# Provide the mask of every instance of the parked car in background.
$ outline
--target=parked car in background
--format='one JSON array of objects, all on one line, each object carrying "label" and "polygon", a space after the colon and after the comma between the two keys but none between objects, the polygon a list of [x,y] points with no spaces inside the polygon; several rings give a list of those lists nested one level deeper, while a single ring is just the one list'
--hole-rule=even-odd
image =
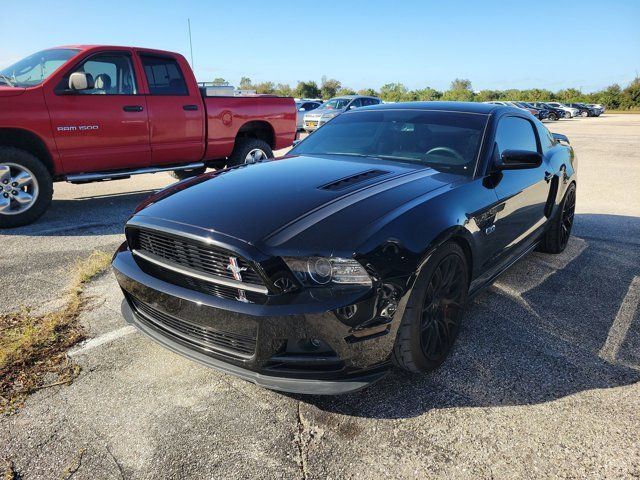
[{"label": "parked car in background", "polygon": [[548,109],[534,107],[533,105],[527,102],[520,101],[516,101],[515,104],[520,107],[529,110],[534,116],[540,120],[547,119],[550,113]]},{"label": "parked car in background", "polygon": [[549,106],[549,107],[558,109],[564,112],[564,118],[571,118],[579,115],[579,110],[575,108],[569,107],[561,103],[557,102],[543,102],[544,104]]},{"label": "parked car in background", "polygon": [[296,134],[296,112],[293,98],[270,96],[206,96],[206,89],[200,89],[189,65],[182,55],[170,52],[140,48],[101,46],[69,46],[45,50],[30,56],[0,71],[0,223],[0,227],[15,227],[33,222],[45,212],[51,203],[54,182],[82,183],[123,178],[142,173],[173,171],[178,179],[203,173],[206,168],[247,163],[273,157],[272,150],[291,146]]},{"label": "parked car in background", "polygon": [[605,108],[603,105],[599,104],[586,104],[587,106],[592,108],[598,112],[597,116],[605,112]]},{"label": "parked car in background", "polygon": [[304,116],[303,129],[309,133],[316,130],[328,121],[344,112],[354,109],[367,106],[377,105],[381,103],[380,99],[376,97],[353,95],[336,97],[325,102],[322,106],[311,113],[306,113]]},{"label": "parked car in background", "polygon": [[567,106],[578,109],[580,116],[585,117],[592,117],[599,116],[599,111],[582,103],[571,103]]},{"label": "parked car in background", "polygon": [[323,104],[321,101],[316,101],[302,100],[297,102],[296,101],[297,117],[297,129],[300,130],[303,128],[304,120],[304,115],[308,112],[316,109]]},{"label": "parked car in background", "polygon": [[536,108],[549,110],[548,118],[553,121],[557,120],[561,118],[567,118],[571,116],[571,114],[559,108],[553,107],[546,103],[542,102],[531,102],[533,103],[527,102],[531,105]]},{"label": "parked car in background", "polygon": [[125,299],[121,309],[127,321],[165,347],[204,364],[271,389],[310,394],[336,394],[358,390],[383,377],[393,365],[410,372],[430,372],[442,364],[454,345],[470,296],[491,285],[496,277],[533,249],[549,253],[561,253],[568,243],[574,216],[576,193],[576,160],[566,137],[551,134],[540,121],[518,108],[462,102],[417,102],[378,106],[344,113],[296,145],[286,157],[241,168],[207,173],[160,191],[137,210],[125,226],[126,241],[114,255],[113,268]]}]

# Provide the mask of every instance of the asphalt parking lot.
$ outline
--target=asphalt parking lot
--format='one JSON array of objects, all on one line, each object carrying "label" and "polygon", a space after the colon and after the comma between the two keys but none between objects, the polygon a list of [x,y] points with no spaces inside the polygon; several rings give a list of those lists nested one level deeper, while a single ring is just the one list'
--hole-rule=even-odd
[{"label": "asphalt parking lot", "polygon": [[[640,115],[606,114],[599,118],[571,119],[546,124],[552,131],[568,135],[579,157],[578,197],[574,235],[566,252],[557,256],[534,253],[517,264],[471,304],[453,356],[434,374],[411,377],[397,372],[364,391],[341,397],[298,397],[272,392],[196,364],[167,351],[128,327],[120,315],[121,296],[111,273],[98,278],[87,288],[93,304],[80,318],[93,338],[71,352],[83,371],[72,385],[46,389],[34,394],[17,414],[0,418],[0,456],[12,461],[21,478],[59,478],[71,472],[73,478],[430,478],[640,477],[640,176]],[[81,186],[57,184],[52,209],[35,225],[0,233],[1,270],[0,307],[4,312],[26,304],[41,309],[54,308],[67,284],[70,265],[96,249],[113,251],[122,240],[122,225],[137,203],[152,191],[174,181],[165,173],[119,181]]]}]

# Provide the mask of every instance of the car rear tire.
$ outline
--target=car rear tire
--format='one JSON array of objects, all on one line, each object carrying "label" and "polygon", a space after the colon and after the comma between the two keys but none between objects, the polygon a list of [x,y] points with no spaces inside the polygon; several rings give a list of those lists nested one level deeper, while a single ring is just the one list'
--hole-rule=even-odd
[{"label": "car rear tire", "polygon": [[555,217],[551,222],[549,229],[546,233],[541,242],[538,249],[542,252],[556,254],[563,252],[567,246],[570,236],[574,219],[576,199],[576,189],[575,184],[571,184],[567,190],[561,204],[560,204]]},{"label": "car rear tire", "polygon": [[32,223],[45,213],[51,203],[53,192],[53,182],[51,174],[44,164],[39,159],[29,152],[13,147],[0,147],[0,228],[14,228]]},{"label": "car rear tire", "polygon": [[433,254],[421,271],[417,279],[399,328],[392,357],[394,364],[404,370],[411,372],[427,372],[435,369],[442,364],[451,350],[458,333],[467,299],[469,283],[467,261],[465,254],[459,245],[454,242],[447,242]]},{"label": "car rear tire", "polygon": [[558,119],[558,115],[552,112],[552,113],[549,114],[549,119],[553,121],[557,121]]},{"label": "car rear tire", "polygon": [[273,152],[269,144],[262,140],[254,138],[242,138],[237,140],[233,151],[228,160],[228,166],[257,163],[269,159],[274,158]]},{"label": "car rear tire", "polygon": [[580,111],[580,115],[583,117],[588,117],[589,115],[590,114],[586,111],[582,111],[581,113]]},{"label": "car rear tire", "polygon": [[565,112],[564,114],[564,118],[567,119],[573,118],[572,117],[572,116],[570,112]]},{"label": "car rear tire", "polygon": [[203,174],[206,170],[206,167],[202,167],[193,169],[185,170],[177,170],[170,173],[170,175],[179,180],[183,180],[189,178]]}]

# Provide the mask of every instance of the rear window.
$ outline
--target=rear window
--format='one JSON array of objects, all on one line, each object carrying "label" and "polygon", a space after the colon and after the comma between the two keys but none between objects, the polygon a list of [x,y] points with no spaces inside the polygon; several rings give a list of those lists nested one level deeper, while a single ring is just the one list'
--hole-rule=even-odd
[{"label": "rear window", "polygon": [[359,156],[419,164],[443,171],[472,176],[475,166],[487,117],[486,115],[466,113],[410,110],[390,110],[388,111],[365,111],[338,116],[311,135],[292,150],[291,154]]},{"label": "rear window", "polygon": [[176,60],[172,58],[147,55],[141,55],[141,60],[143,65],[146,78],[149,85],[150,94],[155,95],[188,95],[188,89],[183,75]]}]

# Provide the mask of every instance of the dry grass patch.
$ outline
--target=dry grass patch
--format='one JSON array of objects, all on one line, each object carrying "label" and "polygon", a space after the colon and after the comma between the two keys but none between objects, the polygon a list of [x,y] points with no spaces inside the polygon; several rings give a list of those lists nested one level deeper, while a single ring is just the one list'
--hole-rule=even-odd
[{"label": "dry grass patch", "polygon": [[77,319],[88,301],[82,297],[85,284],[108,268],[111,256],[105,252],[96,251],[76,265],[65,304],[57,310],[43,314],[33,314],[31,310],[24,307],[14,313],[0,316],[0,413],[10,413],[19,407],[28,394],[40,389],[61,384],[69,383],[79,374],[79,367],[67,357],[66,351],[72,346],[85,338],[85,334]]}]

